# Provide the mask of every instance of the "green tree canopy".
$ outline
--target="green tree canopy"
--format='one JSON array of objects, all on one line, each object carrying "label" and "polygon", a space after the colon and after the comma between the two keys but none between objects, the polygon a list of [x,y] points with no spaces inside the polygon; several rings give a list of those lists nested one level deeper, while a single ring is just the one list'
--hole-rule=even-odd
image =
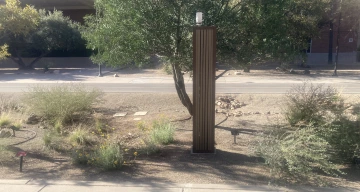
[{"label": "green tree canopy", "polygon": [[[30,31],[26,34],[17,35],[13,33],[9,33],[4,36],[1,40],[6,43],[9,47],[8,49],[12,56],[10,58],[18,64],[19,68],[26,69],[32,69],[35,63],[48,54],[52,51],[56,50],[65,51],[69,51],[78,49],[82,49],[85,43],[81,36],[80,31],[80,27],[78,23],[74,22],[67,17],[63,16],[62,12],[56,10],[52,11],[38,10],[39,18],[39,22],[37,27]],[[35,57],[35,59],[29,63],[25,63],[22,59],[24,57]]]},{"label": "green tree canopy", "polygon": [[290,59],[300,55],[300,51],[307,48],[307,40],[318,31],[317,25],[325,10],[328,0],[314,0],[310,1],[304,0],[95,0],[96,15],[91,15],[85,18],[86,27],[82,34],[88,43],[88,47],[97,51],[92,58],[95,62],[115,66],[132,63],[141,64],[147,61],[152,54],[157,54],[166,57],[171,63],[176,89],[180,99],[192,115],[192,104],[186,92],[181,71],[192,69],[192,28],[195,24],[195,11],[202,11],[204,15],[204,26],[217,26],[217,58],[221,61],[225,61],[233,65],[249,66],[252,62],[267,59]]},{"label": "green tree canopy", "polygon": [[[28,5],[23,8],[20,5],[20,0],[6,0],[5,5],[0,5],[0,39],[7,35],[11,34],[15,36],[27,35],[31,31],[37,26],[39,18],[37,11],[33,7]],[[1,59],[9,55],[7,51],[8,45],[2,45],[0,48],[0,59]]]}]

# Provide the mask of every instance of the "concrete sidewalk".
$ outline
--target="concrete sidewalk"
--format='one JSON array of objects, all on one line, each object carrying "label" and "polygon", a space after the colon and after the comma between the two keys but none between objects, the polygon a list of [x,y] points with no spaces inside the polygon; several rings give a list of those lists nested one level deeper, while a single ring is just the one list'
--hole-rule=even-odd
[{"label": "concrete sidewalk", "polygon": [[161,184],[157,183],[151,184],[152,183],[146,184],[125,182],[121,183],[96,181],[77,181],[35,180],[0,180],[0,191],[3,192],[71,192],[90,192],[94,191],[105,192],[177,192],[242,192],[251,191],[249,192],[282,191],[293,192],[298,191],[311,192],[309,191],[330,192],[335,192],[356,191],[358,190],[339,188],[319,188],[299,187],[289,188],[266,186],[246,186],[236,185],[214,184]]}]

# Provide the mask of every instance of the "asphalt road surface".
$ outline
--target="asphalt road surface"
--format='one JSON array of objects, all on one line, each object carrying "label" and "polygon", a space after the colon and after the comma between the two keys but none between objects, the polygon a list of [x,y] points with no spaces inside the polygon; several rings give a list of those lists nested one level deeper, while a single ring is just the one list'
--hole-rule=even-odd
[{"label": "asphalt road surface", "polygon": [[[163,83],[101,83],[87,83],[83,85],[85,85],[88,87],[92,87],[100,89],[104,92],[113,93],[130,93],[154,93],[158,92],[169,93],[176,93],[175,89],[174,84],[170,83],[165,84]],[[294,84],[292,83],[225,83],[216,83],[216,93],[233,93],[239,94],[243,93],[260,94],[282,94],[288,92]],[[22,83],[0,83],[0,92],[22,92],[27,91],[29,87],[37,85],[36,84]],[[342,93],[347,94],[360,94],[360,84],[352,83],[344,83],[340,84],[322,84],[326,86],[331,85],[339,89]],[[186,84],[187,91],[192,94],[192,84]],[[56,85],[56,83],[41,83],[42,86],[52,86]]]}]

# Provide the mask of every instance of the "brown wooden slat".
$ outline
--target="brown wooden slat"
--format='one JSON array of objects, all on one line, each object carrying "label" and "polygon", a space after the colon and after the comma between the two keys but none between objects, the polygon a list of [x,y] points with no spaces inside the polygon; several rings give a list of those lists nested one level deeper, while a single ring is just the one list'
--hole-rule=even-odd
[{"label": "brown wooden slat", "polygon": [[214,136],[215,132],[214,128],[215,124],[215,83],[216,41],[216,27],[194,27],[193,48],[193,105],[194,103],[193,110],[194,114],[193,121],[193,151],[197,153],[202,152],[209,153],[214,152]]}]

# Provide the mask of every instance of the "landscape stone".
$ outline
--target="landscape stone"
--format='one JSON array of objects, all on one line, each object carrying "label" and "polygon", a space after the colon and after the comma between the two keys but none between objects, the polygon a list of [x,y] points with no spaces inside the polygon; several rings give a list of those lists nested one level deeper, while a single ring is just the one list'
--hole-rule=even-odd
[{"label": "landscape stone", "polygon": [[236,71],[235,70],[234,75],[241,75],[241,72]]},{"label": "landscape stone", "polygon": [[116,74],[114,74],[114,77],[120,77]]},{"label": "landscape stone", "polygon": [[139,111],[141,112],[137,112],[133,115],[136,116],[143,116],[147,114],[147,111]]},{"label": "landscape stone", "polygon": [[127,114],[127,112],[119,112],[121,113],[117,113],[112,116],[114,117],[125,117]]},{"label": "landscape stone", "polygon": [[0,132],[0,138],[8,138],[12,136],[11,132],[10,131],[2,130]]},{"label": "landscape stone", "polygon": [[141,120],[141,118],[134,118],[133,120],[137,121]]}]

